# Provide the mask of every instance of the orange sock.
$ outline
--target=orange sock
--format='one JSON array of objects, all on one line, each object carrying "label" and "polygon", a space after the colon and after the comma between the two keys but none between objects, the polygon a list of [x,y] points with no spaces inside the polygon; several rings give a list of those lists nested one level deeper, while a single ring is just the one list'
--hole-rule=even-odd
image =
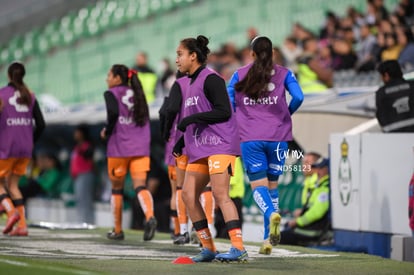
[{"label": "orange sock", "polygon": [[154,216],[153,201],[153,199],[151,193],[146,189],[142,189],[141,187],[141,190],[137,192],[137,194],[138,200],[143,211],[145,215],[147,221],[152,217]]},{"label": "orange sock", "polygon": [[116,194],[113,193],[111,197],[111,207],[113,215],[114,221],[114,229],[115,233],[119,234],[122,230],[122,217],[123,199],[123,195],[118,193]]},{"label": "orange sock", "polygon": [[201,203],[203,207],[207,220],[208,224],[214,224],[214,212],[215,204],[211,188],[207,188],[207,190],[203,192],[202,193],[200,197]]},{"label": "orange sock", "polygon": [[18,225],[19,228],[27,228],[26,220],[25,215],[25,209],[22,198],[17,200],[13,200],[13,202],[20,216],[20,219]]},{"label": "orange sock", "polygon": [[6,212],[8,217],[12,216],[16,211],[14,204],[13,204],[11,199],[8,196],[4,195],[2,196],[4,196],[2,200],[1,199],[1,203]]},{"label": "orange sock", "polygon": [[207,228],[205,228],[197,231],[197,235],[201,243],[203,248],[206,248],[214,252],[216,251],[216,248],[212,237],[209,229]]},{"label": "orange sock", "polygon": [[244,250],[242,235],[242,232],[240,228],[235,228],[228,231],[228,232],[231,242],[232,246],[240,250]]},{"label": "orange sock", "polygon": [[177,210],[178,221],[180,225],[180,234],[184,234],[184,233],[188,232],[188,218],[187,214],[186,207],[182,199],[182,192],[181,188],[177,188],[176,194],[176,198]]},{"label": "orange sock", "polygon": [[172,210],[171,213],[172,213],[171,215],[171,219],[174,226],[174,235],[176,235],[180,234],[180,224],[177,216],[177,212],[176,210]]}]

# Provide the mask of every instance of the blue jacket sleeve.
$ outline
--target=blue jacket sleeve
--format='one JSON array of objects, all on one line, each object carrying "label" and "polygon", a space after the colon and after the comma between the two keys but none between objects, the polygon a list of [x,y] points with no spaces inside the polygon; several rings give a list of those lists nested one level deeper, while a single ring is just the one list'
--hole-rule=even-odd
[{"label": "blue jacket sleeve", "polygon": [[302,91],[292,71],[289,70],[288,74],[286,76],[284,83],[285,89],[289,92],[292,97],[292,98],[289,105],[289,110],[290,114],[292,114],[299,108],[302,103],[304,99],[304,96]]},{"label": "blue jacket sleeve", "polygon": [[229,96],[230,102],[233,108],[233,112],[234,111],[236,110],[235,97],[235,92],[236,92],[234,87],[237,82],[239,82],[239,77],[237,72],[238,71],[234,72],[227,86],[227,91]]}]

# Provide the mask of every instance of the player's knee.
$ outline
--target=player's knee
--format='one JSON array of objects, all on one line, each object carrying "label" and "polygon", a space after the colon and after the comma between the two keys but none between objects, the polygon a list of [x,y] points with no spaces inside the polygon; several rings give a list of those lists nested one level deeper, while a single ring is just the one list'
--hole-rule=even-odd
[{"label": "player's knee", "polygon": [[123,182],[124,179],[126,174],[123,170],[121,172],[121,169],[111,169],[109,172],[109,178],[113,184],[117,182]]},{"label": "player's knee", "polygon": [[16,198],[21,197],[21,193],[18,187],[16,186],[9,186],[8,189],[9,193],[12,198]]},{"label": "player's knee", "polygon": [[255,181],[265,179],[267,178],[267,174],[266,171],[262,170],[264,171],[251,172],[247,172],[247,175],[250,181]]},{"label": "player's knee", "polygon": [[188,191],[190,190],[183,189],[182,192],[182,198],[183,202],[187,205],[193,205],[195,201],[194,199],[194,195],[190,192]]},{"label": "player's knee", "polygon": [[213,191],[214,200],[215,202],[219,207],[224,206],[228,203],[231,202],[231,198],[226,194],[224,194],[220,192],[215,192]]}]

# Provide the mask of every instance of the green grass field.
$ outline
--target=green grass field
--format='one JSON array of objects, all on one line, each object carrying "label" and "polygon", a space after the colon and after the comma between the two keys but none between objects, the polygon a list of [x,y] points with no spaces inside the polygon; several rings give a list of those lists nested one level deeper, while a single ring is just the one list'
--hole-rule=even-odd
[{"label": "green grass field", "polygon": [[[414,263],[401,262],[363,254],[352,253],[330,252],[300,247],[286,246],[279,246],[273,249],[272,256],[258,255],[259,243],[245,243],[250,258],[248,263],[227,264],[223,263],[206,263],[186,265],[171,264],[173,260],[179,256],[196,254],[199,250],[198,246],[194,245],[177,246],[172,244],[168,234],[157,233],[153,241],[149,242],[142,241],[142,231],[126,230],[126,239],[122,241],[111,241],[106,239],[105,235],[108,229],[101,228],[92,230],[53,230],[30,228],[30,237],[16,237],[0,236],[0,274],[40,274],[44,275],[55,274],[178,274],[299,274],[414,274]],[[224,251],[230,247],[229,243],[223,240],[216,240],[217,250]]]}]

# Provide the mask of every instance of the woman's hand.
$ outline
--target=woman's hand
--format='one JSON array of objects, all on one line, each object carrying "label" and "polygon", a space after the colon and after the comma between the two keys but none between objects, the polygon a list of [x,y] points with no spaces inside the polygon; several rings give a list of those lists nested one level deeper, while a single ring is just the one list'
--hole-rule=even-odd
[{"label": "woman's hand", "polygon": [[296,219],[297,218],[293,219],[288,222],[288,226],[291,228],[295,228],[297,225]]},{"label": "woman's hand", "polygon": [[106,128],[105,127],[101,130],[100,135],[101,139],[105,140],[107,138],[106,135]]}]

